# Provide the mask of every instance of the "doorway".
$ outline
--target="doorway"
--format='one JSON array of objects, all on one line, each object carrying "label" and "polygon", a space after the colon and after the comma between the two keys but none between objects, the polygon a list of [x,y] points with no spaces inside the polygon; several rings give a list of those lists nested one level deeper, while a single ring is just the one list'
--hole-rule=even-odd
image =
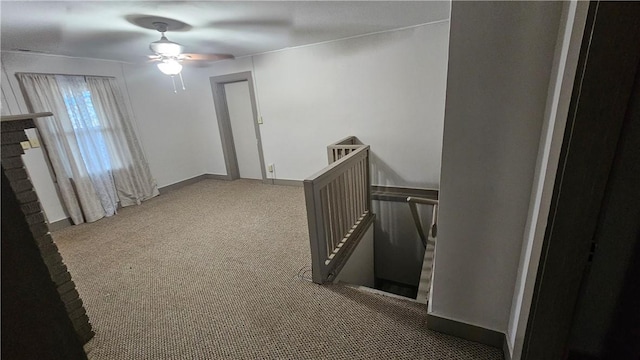
[{"label": "doorway", "polygon": [[640,15],[640,3],[592,1],[589,8],[576,79],[553,194],[524,340],[521,359],[639,359],[640,347],[638,341],[640,310],[638,306],[638,271],[640,243],[640,210],[638,180],[640,169],[640,132],[638,125],[640,114],[640,30],[636,23]]},{"label": "doorway", "polygon": [[266,175],[255,97],[251,72],[243,72],[210,78],[218,122],[228,179],[232,180],[240,178],[266,180]]}]

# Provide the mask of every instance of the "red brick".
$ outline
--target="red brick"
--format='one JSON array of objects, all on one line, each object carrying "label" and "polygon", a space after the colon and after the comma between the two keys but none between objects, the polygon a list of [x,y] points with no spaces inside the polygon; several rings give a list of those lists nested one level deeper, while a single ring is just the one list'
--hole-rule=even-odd
[{"label": "red brick", "polygon": [[26,169],[24,168],[17,168],[13,169],[5,170],[5,174],[7,177],[9,181],[13,181],[20,180],[28,179],[28,175]]},{"label": "red brick", "polygon": [[0,146],[1,155],[3,158],[7,157],[11,157],[24,154],[24,150],[23,150],[21,145],[19,143],[17,144],[10,144],[4,145],[4,144]]},{"label": "red brick", "polygon": [[38,238],[48,233],[49,232],[47,223],[42,222],[41,223],[31,224],[29,226],[30,229],[32,234],[33,234],[34,238]]},{"label": "red brick", "polygon": [[34,224],[41,223],[45,223],[45,217],[43,212],[40,212],[36,213],[25,216],[26,219],[28,224]]},{"label": "red brick", "polygon": [[23,179],[21,180],[9,181],[10,184],[15,193],[17,193],[33,189],[33,185],[29,179]]},{"label": "red brick", "polygon": [[9,144],[13,143],[14,144],[18,144],[23,141],[28,141],[28,138],[24,130],[18,130],[16,131],[2,131],[1,135],[0,140],[3,144]]},{"label": "red brick", "polygon": [[31,190],[24,191],[16,194],[17,199],[19,203],[23,204],[31,202],[37,202],[38,200],[37,194],[34,190],[30,189]]},{"label": "red brick", "polygon": [[39,203],[40,202],[31,202],[29,203],[21,204],[21,208],[24,214],[26,215],[42,211],[41,207]]},{"label": "red brick", "polygon": [[53,266],[62,263],[62,258],[58,252],[54,252],[56,253],[51,253],[47,255],[43,256],[43,260],[47,266]]},{"label": "red brick", "polygon": [[76,299],[64,304],[67,311],[69,313],[73,311],[78,308],[83,308],[83,303],[81,299],[79,298],[77,299]]},{"label": "red brick", "polygon": [[2,132],[6,132],[22,130],[35,127],[34,119],[21,119],[23,120],[4,121],[0,124],[0,128]]},{"label": "red brick", "polygon": [[51,276],[52,281],[57,285],[62,284],[64,284],[70,281],[71,281],[71,275],[67,272],[62,272],[64,273],[60,273]]},{"label": "red brick", "polygon": [[24,167],[24,164],[21,156],[17,155],[16,156],[10,157],[3,156],[1,161],[2,165],[5,169],[6,170],[16,168],[20,168]]}]

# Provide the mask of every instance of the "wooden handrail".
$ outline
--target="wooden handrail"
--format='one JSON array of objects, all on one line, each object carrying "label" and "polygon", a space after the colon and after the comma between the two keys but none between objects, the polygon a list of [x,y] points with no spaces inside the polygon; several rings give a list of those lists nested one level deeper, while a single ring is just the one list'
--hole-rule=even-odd
[{"label": "wooden handrail", "polygon": [[333,162],[323,169],[312,175],[303,181],[308,181],[306,180],[317,182],[325,181],[325,178],[329,178],[336,173],[341,172],[349,165],[349,161],[355,158],[369,157],[368,156],[369,146],[362,146],[353,152],[346,156],[339,159],[340,161]]},{"label": "wooden handrail", "polygon": [[327,150],[328,160],[329,164],[339,160],[341,158],[346,156],[360,148],[365,146],[357,137],[353,136],[349,136],[327,146]]},{"label": "wooden handrail", "polygon": [[[407,197],[407,202],[409,205],[412,216],[417,230],[423,245],[426,249],[428,242],[434,243],[437,236],[437,227],[438,205],[439,204],[438,200],[416,197]],[[426,236],[418,213],[416,204],[432,205],[432,214],[430,227],[428,236],[427,234]]]},{"label": "wooden handrail", "polygon": [[363,143],[355,136],[349,136],[344,138],[329,145],[328,146],[328,147],[344,145],[363,145]]}]

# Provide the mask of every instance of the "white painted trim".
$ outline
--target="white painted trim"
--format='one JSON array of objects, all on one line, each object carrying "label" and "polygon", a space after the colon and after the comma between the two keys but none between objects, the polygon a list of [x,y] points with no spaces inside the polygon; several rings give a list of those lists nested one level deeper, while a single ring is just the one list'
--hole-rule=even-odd
[{"label": "white painted trim", "polygon": [[13,54],[28,55],[46,56],[51,57],[56,57],[74,59],[90,60],[99,61],[112,62],[126,64],[135,64],[134,62],[130,62],[118,60],[107,59],[87,57],[70,56],[66,55],[55,54],[33,51],[29,51],[7,50],[2,50],[3,53]]},{"label": "white painted trim", "polygon": [[427,318],[427,328],[431,330],[451,335],[471,341],[478,342],[490,346],[498,348],[503,348],[505,334],[498,330],[488,328],[438,315],[428,311]]},{"label": "white painted trim", "polygon": [[333,282],[342,286],[354,289],[360,291],[374,294],[387,297],[410,302],[416,303],[418,302],[414,299],[391,293],[376,289],[360,285],[351,284],[337,279]]},{"label": "white painted trim", "polygon": [[549,86],[547,105],[541,136],[529,207],[529,212],[523,236],[523,244],[507,332],[506,345],[509,349],[511,359],[520,360],[528,319],[547,222],[565,128],[582,41],[589,3],[573,0],[564,4],[551,79]]},{"label": "white painted trim", "polygon": [[404,27],[385,30],[363,34],[355,35],[337,39],[328,40],[320,42],[289,47],[257,53],[240,56],[234,59],[239,59],[267,54],[308,47],[320,45],[352,39],[393,32],[407,30],[420,27],[437,24],[450,21],[450,19],[443,19],[426,23],[418,24]]}]

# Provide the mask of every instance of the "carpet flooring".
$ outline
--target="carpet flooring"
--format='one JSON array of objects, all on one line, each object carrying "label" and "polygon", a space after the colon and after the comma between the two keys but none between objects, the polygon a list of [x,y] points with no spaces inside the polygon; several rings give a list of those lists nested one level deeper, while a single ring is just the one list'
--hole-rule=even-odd
[{"label": "carpet flooring", "polygon": [[431,331],[426,328],[426,305],[360,291],[340,285],[319,286],[299,277],[300,270],[310,265],[309,245],[303,192],[301,188],[267,185],[248,180],[225,181],[205,180],[159,196],[138,206],[121,209],[117,215],[93,223],[70,227],[53,233],[54,238],[78,288],[96,335],[85,347],[90,359],[498,359],[502,358],[500,350]]}]

